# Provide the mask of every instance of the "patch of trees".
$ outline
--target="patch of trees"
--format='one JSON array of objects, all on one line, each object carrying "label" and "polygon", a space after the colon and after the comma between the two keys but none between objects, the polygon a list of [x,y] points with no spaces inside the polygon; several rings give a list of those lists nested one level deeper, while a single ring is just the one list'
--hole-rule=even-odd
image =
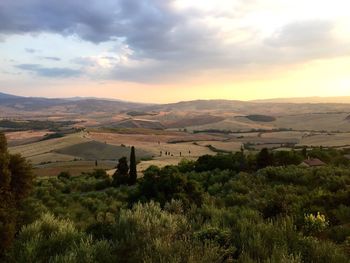
[{"label": "patch of trees", "polygon": [[[235,153],[201,157],[198,161],[183,160],[179,165],[160,168],[152,166],[144,172],[144,177],[138,179],[131,187],[128,182],[115,188],[104,170],[99,170],[73,177],[65,176],[37,180],[29,198],[25,199],[21,210],[22,220],[25,224],[17,234],[13,246],[7,249],[8,262],[97,262],[260,262],[310,262],[347,263],[350,259],[350,171],[346,165],[336,165],[333,160],[345,152],[323,149],[283,152],[272,152],[266,149],[256,154]],[[331,166],[310,169],[288,164],[295,162],[295,158],[303,157],[310,155],[330,158]]]},{"label": "patch of trees", "polygon": [[151,112],[135,111],[129,111],[131,112],[127,112],[127,115],[134,117],[141,116],[155,116],[159,114],[157,113]]},{"label": "patch of trees", "polygon": [[65,134],[56,132],[54,133],[48,134],[44,136],[45,137],[40,140],[42,141],[48,140],[52,139],[61,138],[65,136]]},{"label": "patch of trees", "polygon": [[249,172],[258,170],[270,166],[279,166],[298,165],[307,158],[317,158],[329,165],[350,167],[350,160],[345,157],[346,150],[329,149],[319,148],[313,148],[308,150],[305,148],[301,150],[281,151],[272,151],[264,147],[261,151],[256,154],[239,152],[226,154],[206,155],[199,157],[197,161],[194,162],[193,166],[195,171],[199,172],[208,171],[212,171],[216,169],[223,170],[229,170],[238,172],[242,171]]},{"label": "patch of trees", "polygon": [[[241,130],[228,130],[212,129],[198,130],[194,130],[193,133],[217,133],[228,134],[233,133],[231,134],[239,133],[239,134],[243,133],[262,132],[276,132],[287,131],[291,131],[294,129],[290,128],[275,128],[273,129],[259,129]],[[307,131],[306,129],[305,131]]]},{"label": "patch of trees", "polygon": [[161,169],[155,166],[151,166],[144,172],[144,176],[139,182],[137,190],[131,198],[131,202],[134,203],[139,201],[146,202],[153,200],[159,203],[163,206],[168,202],[174,199],[180,200],[184,206],[188,208],[192,205],[201,206],[203,201],[203,192],[200,185],[195,181],[181,174],[177,166],[167,166]]},{"label": "patch of trees", "polygon": [[256,115],[250,115],[246,116],[246,118],[252,121],[259,122],[271,122],[276,121],[276,118],[272,116],[262,115],[254,114]]},{"label": "patch of trees", "polygon": [[113,184],[114,186],[127,185],[133,185],[136,183],[137,179],[137,165],[136,160],[135,147],[133,146],[131,147],[130,160],[130,166],[129,166],[127,158],[125,157],[120,158],[118,162],[117,168],[113,176]]},{"label": "patch of trees", "polygon": [[211,171],[216,169],[223,170],[230,170],[238,172],[243,171],[255,171],[264,168],[268,166],[278,166],[297,165],[301,163],[304,158],[302,155],[301,151],[279,151],[273,152],[264,147],[259,153],[255,154],[246,154],[243,152],[239,152],[227,154],[209,155],[200,156],[194,164],[194,170],[198,172]]}]

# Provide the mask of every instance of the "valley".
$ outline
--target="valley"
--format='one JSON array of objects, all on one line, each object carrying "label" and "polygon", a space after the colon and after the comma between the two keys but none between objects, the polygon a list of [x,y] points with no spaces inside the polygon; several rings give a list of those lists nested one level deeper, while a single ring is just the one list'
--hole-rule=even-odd
[{"label": "valley", "polygon": [[66,99],[26,98],[2,94],[0,98],[0,107],[3,118],[0,122],[0,129],[5,131],[9,144],[11,153],[20,153],[32,162],[38,175],[43,176],[56,176],[59,172],[68,171],[77,176],[83,171],[95,169],[98,161],[98,168],[113,170],[119,158],[128,156],[131,146],[135,147],[139,164],[138,169],[140,174],[152,164],[162,167],[179,163],[182,159],[195,160],[202,155],[233,152],[244,150],[255,152],[267,147],[275,151],[296,149],[304,147],[324,147],[345,148],[350,147],[350,104],[342,103],[312,103],[268,102],[218,101],[192,101],[161,105],[153,104],[148,105],[129,102],[79,98],[75,100]]}]

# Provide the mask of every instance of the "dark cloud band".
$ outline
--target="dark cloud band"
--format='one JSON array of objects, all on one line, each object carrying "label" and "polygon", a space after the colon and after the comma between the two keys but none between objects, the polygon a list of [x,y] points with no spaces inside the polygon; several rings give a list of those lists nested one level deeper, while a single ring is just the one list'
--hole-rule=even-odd
[{"label": "dark cloud band", "polygon": [[[220,28],[209,27],[201,18],[202,13],[191,10],[184,10],[180,11],[174,7],[174,0],[106,0],[102,1],[94,0],[23,0],[19,1],[9,0],[0,0],[0,34],[4,35],[49,32],[66,36],[71,35],[77,36],[81,39],[95,43],[110,41],[120,42],[132,51],[127,56],[127,60],[132,63],[115,63],[115,67],[107,74],[110,78],[141,82],[147,82],[176,79],[180,76],[184,77],[195,72],[213,69],[218,70],[232,70],[250,65],[265,65],[303,62],[311,59],[345,55],[349,53],[349,44],[339,42],[335,37],[332,31],[333,25],[331,21],[301,21],[282,26],[272,36],[265,39],[259,39],[252,28],[250,40],[228,44],[219,33]],[[57,76],[63,77],[70,76],[76,76],[82,73],[73,69],[61,68],[47,68],[36,65],[18,65],[23,70],[32,71],[39,75],[48,77]],[[60,60],[54,57],[45,57],[49,60]],[[252,2],[239,0],[243,3]]]},{"label": "dark cloud band", "polygon": [[56,78],[66,78],[75,77],[81,75],[81,71],[79,70],[67,68],[52,68],[44,67],[40,65],[36,64],[18,64],[20,65],[16,65],[16,68],[26,71],[34,73],[39,76],[45,77]]}]

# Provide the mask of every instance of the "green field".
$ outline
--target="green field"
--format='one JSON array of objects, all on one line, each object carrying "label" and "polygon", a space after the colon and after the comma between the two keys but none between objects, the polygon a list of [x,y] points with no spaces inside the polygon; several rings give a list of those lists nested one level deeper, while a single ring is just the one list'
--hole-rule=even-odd
[{"label": "green field", "polygon": [[[57,150],[56,151],[57,153],[67,155],[76,156],[81,158],[85,160],[117,160],[122,157],[130,155],[130,147],[110,145],[101,142],[95,141],[90,141],[88,142],[80,143]],[[152,156],[151,154],[145,151],[141,150],[137,150],[137,158],[138,160],[151,158]]]}]

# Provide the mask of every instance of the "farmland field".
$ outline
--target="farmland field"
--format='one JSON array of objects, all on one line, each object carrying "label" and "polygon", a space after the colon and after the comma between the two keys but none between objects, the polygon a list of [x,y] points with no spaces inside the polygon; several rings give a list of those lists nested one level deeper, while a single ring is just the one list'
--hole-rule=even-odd
[{"label": "farmland field", "polygon": [[[163,167],[167,165],[177,165],[183,158],[194,160],[203,155],[213,155],[219,152],[230,152],[239,151],[243,145],[248,150],[256,151],[266,147],[272,149],[290,149],[294,146],[303,146],[316,147],[320,146],[333,147],[346,147],[350,145],[350,133],[340,132],[350,130],[350,123],[346,118],[348,113],[335,113],[286,115],[274,116],[268,119],[252,118],[250,120],[243,115],[231,114],[224,112],[217,119],[218,113],[198,114],[189,114],[180,111],[172,113],[161,112],[147,116],[151,121],[134,120],[124,114],[115,115],[96,113],[93,119],[80,117],[75,120],[84,131],[66,135],[61,138],[51,138],[44,140],[45,136],[54,134],[48,130],[10,132],[6,134],[9,141],[11,153],[20,153],[32,162],[38,175],[55,176],[57,172],[67,170],[76,175],[85,170],[90,171],[95,168],[95,160],[100,161],[102,169],[110,170],[114,168],[116,160],[123,156],[129,157],[131,145],[135,147],[137,158],[140,162],[137,168],[140,174],[151,165]],[[135,128],[117,127],[122,120],[137,124]],[[148,123],[163,123],[158,125],[156,130],[148,128]],[[113,160],[114,164],[102,165],[106,160]],[[183,125],[198,125],[181,128],[174,128]],[[84,126],[88,124],[97,126],[91,128]],[[206,123],[205,116],[211,116]],[[161,127],[172,127],[167,129]],[[203,131],[197,133],[192,131]]]},{"label": "farmland field", "polygon": [[[10,147],[10,152],[15,154],[16,153],[21,153],[22,155],[32,161],[35,157],[36,162],[33,164],[37,164],[41,156],[44,156],[57,150],[73,145],[85,142],[90,141],[90,140],[86,138],[84,133],[82,132],[68,135],[64,137],[48,140],[33,143],[14,147]],[[57,160],[53,159],[50,161],[54,162]]]},{"label": "farmland field", "polygon": [[[130,147],[122,146],[109,145],[105,143],[94,141],[85,142],[73,145],[60,149],[56,150],[56,152],[65,155],[76,156],[81,158],[85,160],[117,160],[124,156],[128,156],[130,152]],[[145,151],[137,149],[137,159],[152,158],[151,154]]]},{"label": "farmland field", "polygon": [[35,142],[40,140],[44,138],[45,136],[54,133],[47,130],[41,130],[37,131],[29,130],[25,130],[27,131],[22,131],[6,132],[5,134],[8,141],[9,146],[17,146],[21,145]]}]

